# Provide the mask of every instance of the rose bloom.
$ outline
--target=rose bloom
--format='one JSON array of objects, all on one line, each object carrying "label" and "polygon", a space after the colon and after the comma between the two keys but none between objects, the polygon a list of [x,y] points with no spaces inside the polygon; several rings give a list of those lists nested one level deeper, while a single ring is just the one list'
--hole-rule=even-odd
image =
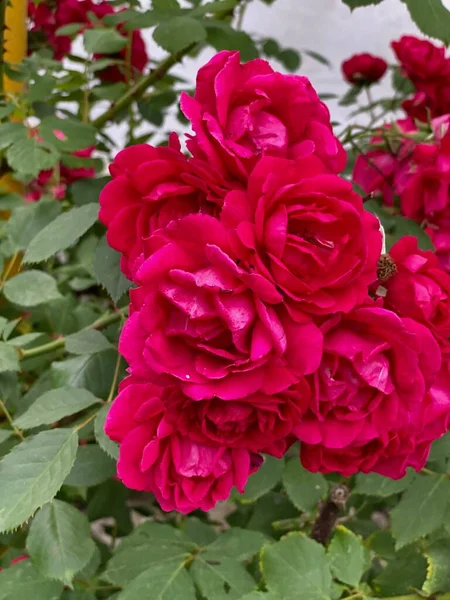
[{"label": "rose bloom", "polygon": [[263,458],[243,448],[232,449],[220,444],[204,444],[196,442],[181,434],[164,419],[164,405],[161,400],[161,389],[149,383],[143,383],[129,377],[121,383],[118,396],[113,403],[107,417],[105,431],[109,437],[120,444],[118,467],[118,476],[127,487],[153,493],[164,511],[177,510],[185,514],[197,509],[208,511],[219,501],[227,499],[234,485],[242,494],[249,475],[260,466]]},{"label": "rose bloom", "polygon": [[424,86],[442,79],[448,79],[450,76],[450,62],[445,56],[445,46],[437,46],[428,40],[420,39],[410,35],[406,35],[391,44],[404,72],[420,91],[425,91]]},{"label": "rose bloom", "polygon": [[373,304],[356,309],[350,315],[334,316],[322,325],[324,336],[324,353],[320,366],[314,374],[307,377],[311,387],[311,400],[294,431],[303,444],[317,446],[331,451],[357,447],[379,439],[391,432],[412,424],[441,366],[441,351],[431,332],[424,326],[411,319],[401,318],[392,312]]},{"label": "rose bloom", "polygon": [[233,242],[239,256],[244,257],[247,264],[253,264],[258,272],[274,283],[283,294],[288,311],[294,319],[301,320],[303,313],[326,315],[339,311],[348,312],[367,297],[368,286],[377,279],[376,271],[382,243],[378,219],[363,209],[362,199],[353,191],[351,183],[335,175],[324,173],[323,165],[313,154],[296,161],[267,157],[261,160],[250,175],[247,191],[231,191],[225,199],[220,221],[233,232]]},{"label": "rose bloom", "polygon": [[434,245],[437,258],[441,267],[446,273],[450,274],[450,216],[448,208],[439,217],[438,223],[430,225],[426,230]]},{"label": "rose bloom", "polygon": [[431,251],[424,251],[418,248],[417,237],[407,236],[399,240],[391,249],[389,253],[396,265],[397,270],[395,274],[386,281],[380,283],[386,290],[384,307],[390,309],[401,317],[409,317],[429,327],[435,335],[445,338],[450,337],[450,277],[440,268],[438,259],[435,253]]},{"label": "rose bloom", "polygon": [[224,400],[217,398],[200,401],[194,401],[184,395],[178,386],[167,387],[163,394],[163,401],[166,407],[165,419],[181,434],[189,437],[197,442],[207,444],[220,444],[235,448],[245,448],[254,452],[261,452],[281,458],[287,449],[294,426],[301,416],[301,407],[307,397],[309,389],[304,379],[290,389],[270,397],[260,392],[250,395],[240,401]]},{"label": "rose bloom", "polygon": [[293,75],[285,75],[275,72],[266,61],[256,59],[244,64],[240,63],[239,52],[223,51],[214,56],[198,73],[194,99],[184,93],[181,98],[181,109],[190,121],[195,134],[187,144],[192,154],[209,162],[223,172],[230,172],[235,177],[244,181],[262,155],[272,155],[293,158],[303,154],[305,148],[311,148],[332,172],[339,173],[345,168],[346,153],[333,133],[328,110],[317,94],[307,78]]},{"label": "rose bloom", "polygon": [[352,85],[363,86],[367,86],[377,82],[383,77],[386,72],[388,66],[385,60],[379,57],[366,53],[357,54],[342,63],[342,71],[346,80]]},{"label": "rose bloom", "polygon": [[218,220],[207,215],[195,214],[170,223],[165,229],[155,232],[146,242],[147,257],[135,276],[138,288],[131,290],[130,316],[122,331],[119,348],[129,365],[131,374],[143,378],[149,378],[163,386],[179,381],[184,393],[195,400],[211,399],[217,396],[225,400],[237,400],[259,391],[268,395],[280,393],[298,381],[303,374],[314,372],[320,363],[322,352],[322,337],[319,328],[311,322],[295,323],[287,315],[282,304],[283,298],[274,285],[248,265],[240,264],[230,246],[226,230]]},{"label": "rose bloom", "polygon": [[143,240],[160,227],[164,227],[172,220],[191,213],[199,212],[214,213],[218,211],[227,190],[225,182],[200,161],[188,161],[181,152],[177,136],[171,136],[170,147],[155,147],[143,144],[129,147],[118,153],[110,167],[112,179],[101,192],[99,218],[108,228],[107,234],[108,244],[123,254],[121,266],[126,276],[132,278],[138,267],[137,259],[141,256],[143,249]]},{"label": "rose bloom", "polygon": [[366,443],[357,441],[344,448],[330,448],[323,445],[315,445],[301,444],[301,461],[309,471],[326,473],[337,472],[347,478],[358,472],[368,473],[373,472],[395,479],[405,477],[407,467],[411,467],[418,472],[425,466],[433,442],[447,432],[450,422],[450,380],[448,365],[446,362],[428,393],[412,415],[407,425],[384,433]]}]

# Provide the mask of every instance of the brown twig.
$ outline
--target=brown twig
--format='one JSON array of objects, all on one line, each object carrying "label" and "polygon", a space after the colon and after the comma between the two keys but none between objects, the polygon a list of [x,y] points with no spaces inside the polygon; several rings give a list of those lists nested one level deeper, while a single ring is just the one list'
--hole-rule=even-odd
[{"label": "brown twig", "polygon": [[312,538],[323,545],[326,545],[330,537],[337,520],[339,512],[344,510],[349,496],[349,488],[344,484],[340,484],[333,487],[330,492],[328,500],[324,503],[314,524],[311,535]]}]

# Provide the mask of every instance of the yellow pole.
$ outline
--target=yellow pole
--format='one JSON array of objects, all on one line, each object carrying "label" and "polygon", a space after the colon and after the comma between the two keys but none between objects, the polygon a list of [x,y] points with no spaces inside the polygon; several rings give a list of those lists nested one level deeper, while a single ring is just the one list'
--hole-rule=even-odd
[{"label": "yellow pole", "polygon": [[[6,9],[5,16],[4,51],[4,56],[3,58],[5,62],[13,65],[20,64],[26,55],[27,51],[27,0],[9,0],[9,4]],[[22,88],[22,82],[14,81],[6,76],[4,78],[4,90],[6,94],[16,94],[20,92]]]}]

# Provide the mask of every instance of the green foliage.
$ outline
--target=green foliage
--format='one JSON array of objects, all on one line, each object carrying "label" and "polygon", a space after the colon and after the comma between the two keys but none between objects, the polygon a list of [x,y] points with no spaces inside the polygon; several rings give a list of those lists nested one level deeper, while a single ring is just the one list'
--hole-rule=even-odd
[{"label": "green foliage", "polygon": [[203,42],[206,38],[206,31],[201,22],[193,18],[186,16],[180,16],[162,22],[155,30],[153,36],[156,43],[169,52],[177,52],[197,42]]},{"label": "green foliage", "polygon": [[78,447],[76,459],[72,469],[66,478],[64,484],[79,487],[91,487],[101,484],[115,474],[115,462],[98,446],[94,444]]},{"label": "green foliage", "polygon": [[300,510],[306,512],[314,511],[318,503],[326,494],[328,490],[328,485],[324,477],[320,474],[314,474],[305,470],[298,459],[295,458],[288,461],[285,466],[283,473],[283,483],[289,497],[295,506]]},{"label": "green foliage", "polygon": [[427,35],[442,40],[447,46],[450,42],[450,13],[441,0],[404,0],[412,18],[421,31]]},{"label": "green foliage", "polygon": [[63,584],[59,582],[50,580],[39,573],[33,566],[30,561],[25,561],[20,563],[13,568],[6,569],[0,573],[0,600],[59,600],[63,589]]},{"label": "green foliage", "polygon": [[328,555],[331,565],[331,572],[338,580],[355,588],[358,586],[364,571],[365,563],[364,547],[360,539],[351,531],[342,526],[338,526],[328,549]]},{"label": "green foliage", "polygon": [[264,463],[257,472],[250,477],[244,494],[237,496],[238,499],[242,502],[253,502],[272,489],[280,482],[284,464],[283,461],[270,456],[266,456]]},{"label": "green foliage", "polygon": [[30,270],[19,274],[6,282],[4,288],[4,295],[11,303],[28,308],[52,301],[61,297],[55,279],[47,273],[36,270]]},{"label": "green foliage", "polygon": [[352,10],[353,10],[360,7],[365,7],[367,6],[380,4],[383,0],[343,0],[344,4],[345,4]]},{"label": "green foliage", "polygon": [[109,246],[105,237],[100,240],[95,254],[93,266],[96,278],[99,284],[103,286],[111,297],[114,302],[118,302],[129,288],[131,283],[122,273],[120,269],[120,253],[113,249]]},{"label": "green foliage", "polygon": [[84,35],[84,45],[86,52],[94,54],[113,54],[121,51],[127,45],[127,39],[113,29],[100,28],[96,29],[87,29]]}]

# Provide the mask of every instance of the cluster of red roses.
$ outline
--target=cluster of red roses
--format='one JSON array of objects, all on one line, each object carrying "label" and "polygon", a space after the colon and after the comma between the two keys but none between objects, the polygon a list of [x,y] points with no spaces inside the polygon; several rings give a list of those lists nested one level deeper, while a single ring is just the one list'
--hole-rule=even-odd
[{"label": "cluster of red roses", "polygon": [[122,332],[119,348],[130,368],[108,415],[105,432],[120,445],[118,475],[128,487],[153,492],[163,509],[187,512],[199,508],[206,511],[229,495],[233,486],[242,491],[249,475],[261,465],[261,453],[281,457],[295,440],[301,439],[301,461],[311,471],[351,473],[373,471],[396,478],[404,475],[406,467],[422,468],[432,441],[446,432],[450,413],[450,381],[445,341],[450,332],[450,279],[438,268],[435,254],[419,250],[414,238],[406,238],[394,247],[390,258],[382,255],[382,235],[378,220],[366,210],[351,184],[338,176],[347,158],[331,127],[329,113],[306,77],[277,74],[263,59],[241,64],[238,52],[220,52],[198,72],[195,98],[183,95],[180,106],[194,129],[187,142],[192,158],[182,155],[177,137],[172,136],[169,147],[133,146],[119,153],[110,169],[112,177],[100,196],[100,220],[106,225],[109,244],[122,253],[122,270],[137,285],[131,291],[130,316]]},{"label": "cluster of red roses", "polygon": [[[68,24],[79,24],[86,28],[93,27],[92,15],[99,20],[106,16],[115,12],[113,7],[105,0],[98,2],[91,0],[44,0],[36,4],[32,1],[28,2],[28,12],[31,23],[30,33],[31,41],[30,47],[33,48],[33,38],[41,38],[46,46],[50,45],[53,51],[55,59],[61,60],[71,52],[72,38],[65,35],[58,35],[58,29]],[[148,58],[145,43],[139,30],[134,30],[132,34],[130,59],[132,70],[132,75],[143,71],[148,62]],[[124,65],[111,65],[98,73],[101,80],[105,82],[126,81],[126,71],[125,64],[127,53],[126,47],[115,56],[106,55],[110,58],[118,58]],[[128,34],[122,22],[115,26],[117,31],[126,38]],[[39,43],[39,39],[34,42],[35,47]],[[99,55],[94,58],[100,58],[103,56]]]}]

